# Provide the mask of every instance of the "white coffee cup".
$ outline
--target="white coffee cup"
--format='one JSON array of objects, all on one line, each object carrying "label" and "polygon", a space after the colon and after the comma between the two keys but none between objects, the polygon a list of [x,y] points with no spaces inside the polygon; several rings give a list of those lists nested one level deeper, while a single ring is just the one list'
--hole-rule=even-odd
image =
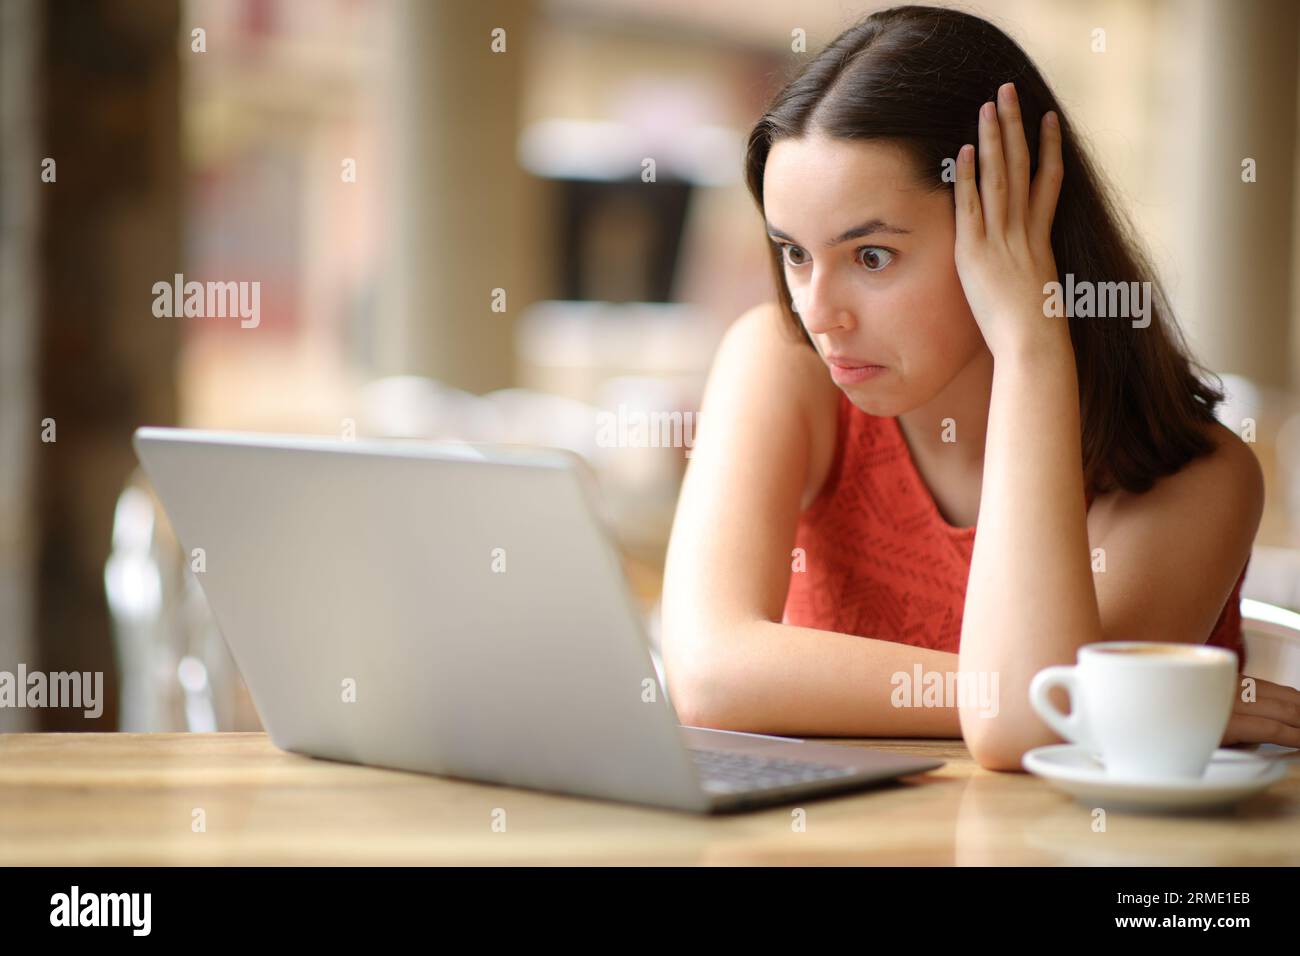
[{"label": "white coffee cup", "polygon": [[[1075,666],[1052,666],[1039,671],[1030,683],[1029,694],[1033,708],[1057,734],[1087,750],[1101,761],[1108,776],[1139,781],[1200,778],[1220,743],[1231,715],[1238,679],[1237,655],[1229,649],[1201,645],[1152,642],[1102,642],[1080,647]],[[1068,690],[1072,712],[1063,715],[1049,700],[1049,691],[1057,685]]]}]

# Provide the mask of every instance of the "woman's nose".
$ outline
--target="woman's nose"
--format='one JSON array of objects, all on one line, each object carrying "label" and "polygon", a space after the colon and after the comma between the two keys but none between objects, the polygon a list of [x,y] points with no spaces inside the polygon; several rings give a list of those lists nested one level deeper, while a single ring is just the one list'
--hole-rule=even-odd
[{"label": "woman's nose", "polygon": [[831,282],[818,282],[815,278],[805,286],[792,292],[792,309],[801,319],[810,333],[820,333],[850,327],[854,321],[852,310],[839,296]]}]

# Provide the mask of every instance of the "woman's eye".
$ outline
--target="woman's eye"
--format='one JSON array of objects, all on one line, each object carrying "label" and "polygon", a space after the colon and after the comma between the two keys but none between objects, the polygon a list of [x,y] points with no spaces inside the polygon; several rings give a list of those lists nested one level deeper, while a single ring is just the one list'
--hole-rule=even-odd
[{"label": "woman's eye", "polygon": [[781,252],[784,259],[787,264],[793,266],[799,266],[804,264],[808,261],[805,251],[799,247],[788,243],[781,246]]},{"label": "woman's eye", "polygon": [[862,247],[859,251],[859,261],[870,271],[879,271],[892,261],[893,253],[886,249],[875,247]]}]

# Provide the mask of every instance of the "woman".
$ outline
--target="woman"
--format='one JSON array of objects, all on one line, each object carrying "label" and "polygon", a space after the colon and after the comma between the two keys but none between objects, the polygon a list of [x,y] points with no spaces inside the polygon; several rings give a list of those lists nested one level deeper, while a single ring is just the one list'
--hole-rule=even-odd
[{"label": "woman", "polygon": [[[872,15],[837,38],[778,94],[749,137],[746,177],[771,239],[778,302],[752,309],[730,328],[714,362],[670,543],[665,579],[663,652],[670,694],[684,724],[801,736],[963,737],[984,767],[1018,771],[1025,750],[1059,741],[1028,706],[1028,681],[1044,666],[1072,663],[1081,644],[1120,639],[1218,644],[1242,653],[1238,595],[1262,509],[1263,483],[1254,454],[1213,415],[1222,393],[1196,373],[1152,275],[1040,73],[1014,41],[982,19],[951,10],[904,6]],[[1255,702],[1236,702],[1223,744],[1263,741],[1300,747],[1300,692],[1259,680]],[[941,706],[897,706],[900,679],[952,671],[996,677],[997,701],[943,700]]]}]

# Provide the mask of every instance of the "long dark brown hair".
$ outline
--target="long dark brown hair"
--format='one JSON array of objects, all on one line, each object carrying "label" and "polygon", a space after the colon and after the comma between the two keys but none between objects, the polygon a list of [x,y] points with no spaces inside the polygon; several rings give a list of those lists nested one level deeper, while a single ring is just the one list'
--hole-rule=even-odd
[{"label": "long dark brown hair", "polygon": [[[1064,174],[1050,239],[1061,278],[1072,272],[1076,283],[1151,282],[1150,325],[1140,328],[1121,318],[1068,317],[1079,382],[1083,464],[1087,487],[1092,495],[1117,488],[1139,493],[1215,446],[1202,430],[1225,395],[1188,351],[1154,271],[1045,80],[1024,51],[1002,31],[983,19],[950,9],[905,5],[872,14],[841,34],[796,73],[773,100],[748,137],[745,180],[762,212],[764,168],[773,142],[814,132],[846,140],[887,140],[901,145],[912,159],[921,182],[934,190],[953,188],[944,178],[945,160],[954,159],[963,143],[978,143],[978,109],[1006,82],[1014,82],[1025,124],[1032,174],[1036,174],[1040,123],[1044,113],[1055,110],[1060,120]],[[792,311],[779,249],[773,246],[771,259],[780,305],[789,324],[812,346],[803,324]]]}]

